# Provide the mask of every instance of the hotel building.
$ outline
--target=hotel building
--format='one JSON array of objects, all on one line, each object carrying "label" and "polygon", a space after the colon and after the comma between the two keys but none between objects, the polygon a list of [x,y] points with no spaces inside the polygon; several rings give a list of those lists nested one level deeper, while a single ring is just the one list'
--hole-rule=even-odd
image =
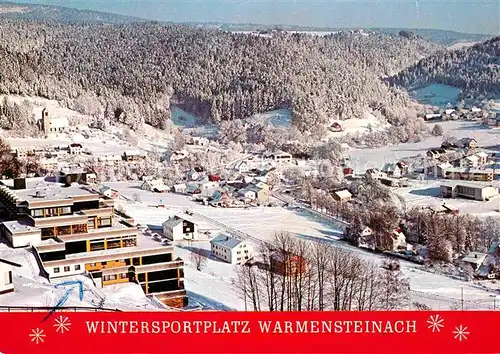
[{"label": "hotel building", "polygon": [[187,305],[187,296],[184,288],[183,259],[174,259],[173,246],[145,234],[134,225],[133,221],[115,212],[113,199],[104,196],[85,185],[48,182],[41,178],[16,179],[12,186],[7,186],[8,180],[0,188],[0,203],[5,221],[0,225],[0,235],[9,241],[13,247],[32,247],[40,262],[42,270],[49,279],[85,274],[92,278],[95,284],[102,287],[116,283],[134,282],[140,285],[146,294],[151,294],[168,306],[179,307]]}]

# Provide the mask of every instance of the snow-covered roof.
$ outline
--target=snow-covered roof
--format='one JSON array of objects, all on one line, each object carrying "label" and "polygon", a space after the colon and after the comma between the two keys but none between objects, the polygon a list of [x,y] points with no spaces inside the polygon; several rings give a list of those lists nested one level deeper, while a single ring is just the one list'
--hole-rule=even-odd
[{"label": "snow-covered roof", "polygon": [[28,224],[26,221],[22,220],[15,220],[13,221],[7,221],[3,222],[3,224],[8,231],[12,234],[28,232],[40,232],[40,229],[34,227]]},{"label": "snow-covered roof", "polygon": [[339,191],[336,191],[335,194],[341,199],[351,198],[352,196],[352,194],[347,190],[343,190]]},{"label": "snow-covered roof", "polygon": [[439,168],[443,169],[447,168],[451,168],[454,166],[449,162],[443,162],[445,163],[441,163],[437,165]]},{"label": "snow-covered roof", "polygon": [[481,157],[488,157],[488,154],[482,151],[480,153],[479,151],[476,155],[476,156]]},{"label": "snow-covered roof", "polygon": [[485,259],[486,259],[487,255],[488,254],[477,252],[470,252],[469,254],[462,259],[462,261],[469,263],[478,264],[482,264]]},{"label": "snow-covered roof", "polygon": [[232,249],[236,247],[242,243],[243,241],[232,237],[225,234],[220,234],[212,239],[210,242],[211,244],[215,244],[221,247],[229,249]]},{"label": "snow-covered roof", "polygon": [[478,161],[478,157],[474,155],[470,155],[472,156],[467,156],[466,159],[473,162],[477,162]]},{"label": "snow-covered roof", "polygon": [[183,222],[183,220],[174,218],[170,219],[169,219],[164,222],[163,225],[165,227],[173,228],[177,226],[182,224]]}]

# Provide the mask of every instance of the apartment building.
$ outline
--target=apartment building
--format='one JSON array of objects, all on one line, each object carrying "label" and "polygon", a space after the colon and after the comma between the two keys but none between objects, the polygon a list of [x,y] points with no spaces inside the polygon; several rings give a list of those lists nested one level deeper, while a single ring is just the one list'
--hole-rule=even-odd
[{"label": "apartment building", "polygon": [[239,265],[244,264],[253,258],[254,254],[254,250],[251,244],[246,241],[240,240],[230,236],[223,234],[219,234],[210,241],[211,247],[211,252],[215,257],[224,261],[228,263],[233,264]]},{"label": "apartment building", "polygon": [[492,169],[488,169],[480,170],[482,169],[460,168],[449,168],[444,170],[443,171],[443,176],[445,179],[462,180],[476,181],[489,182],[493,181],[494,177],[494,173]]},{"label": "apartment building", "polygon": [[127,219],[115,213],[113,200],[84,185],[75,184],[67,185],[37,178],[14,182],[14,186],[0,186],[0,202],[3,206],[4,216],[10,219],[0,225],[0,235],[9,241],[13,247],[21,247],[32,246],[40,260],[43,270],[49,279],[81,274],[89,274],[93,279],[97,286],[106,286],[119,283],[134,282],[140,284],[146,294],[153,294],[168,306],[181,307],[187,305],[187,296],[184,287],[183,260],[179,258],[175,259],[172,245],[166,245],[143,233]]}]

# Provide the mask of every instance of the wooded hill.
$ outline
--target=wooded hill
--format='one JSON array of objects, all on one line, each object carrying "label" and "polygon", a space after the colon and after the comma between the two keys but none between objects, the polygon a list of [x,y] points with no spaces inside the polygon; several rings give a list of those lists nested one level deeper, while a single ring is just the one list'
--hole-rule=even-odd
[{"label": "wooded hill", "polygon": [[491,39],[483,43],[477,44],[471,47],[453,51],[448,51],[440,52],[423,59],[416,64],[404,70],[397,75],[388,79],[388,82],[394,85],[408,88],[418,86],[423,86],[432,83],[442,83],[457,87],[462,89],[462,98],[476,98],[482,96],[485,98],[492,98],[500,96],[500,36]]},{"label": "wooded hill", "polygon": [[396,125],[407,119],[404,114],[409,99],[405,92],[388,87],[380,78],[391,75],[415,63],[420,59],[437,51],[439,47],[422,39],[370,34],[341,33],[323,37],[298,34],[277,33],[271,36],[240,34],[153,23],[141,23],[118,25],[75,25],[15,20],[0,20],[0,93],[34,95],[63,101],[71,108],[106,119],[117,119],[135,128],[146,122],[161,129],[170,115],[169,107],[171,103],[180,104],[187,110],[204,118],[216,121],[239,119],[253,114],[284,107],[293,109],[293,123],[301,130],[307,130],[316,125],[334,119],[360,118],[370,111],[378,111]]}]

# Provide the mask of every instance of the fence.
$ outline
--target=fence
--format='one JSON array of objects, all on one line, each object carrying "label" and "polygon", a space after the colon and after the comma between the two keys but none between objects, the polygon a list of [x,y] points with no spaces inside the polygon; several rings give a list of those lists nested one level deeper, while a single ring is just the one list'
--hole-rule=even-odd
[{"label": "fence", "polygon": [[117,309],[98,308],[92,307],[61,307],[57,308],[51,307],[38,307],[16,306],[0,306],[0,312],[121,312],[121,310]]}]

